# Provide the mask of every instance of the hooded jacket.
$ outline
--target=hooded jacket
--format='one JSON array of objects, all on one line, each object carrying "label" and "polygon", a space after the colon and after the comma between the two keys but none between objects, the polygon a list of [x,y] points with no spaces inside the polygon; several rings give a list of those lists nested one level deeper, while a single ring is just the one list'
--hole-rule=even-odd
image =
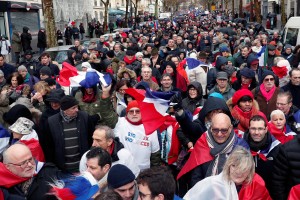
[{"label": "hooded jacket", "polygon": [[75,53],[75,50],[69,49],[67,52],[67,59],[64,61],[72,65],[73,66],[75,66],[74,58],[72,56],[73,53]]},{"label": "hooded jacket", "polygon": [[23,29],[23,33],[21,35],[21,41],[24,53],[27,50],[32,50],[31,43],[32,37],[30,33],[28,33],[29,29],[28,27],[24,26]]},{"label": "hooded jacket", "polygon": [[224,56],[219,56],[216,61],[216,63],[215,68],[213,68],[208,71],[207,78],[207,89],[210,90],[214,87],[216,83],[217,73],[224,70],[221,69],[221,67],[222,65],[227,64],[228,61],[227,58],[223,57]]},{"label": "hooded jacket", "polygon": [[200,106],[203,106],[204,102],[204,100],[202,98],[203,95],[202,88],[201,84],[198,82],[191,82],[188,86],[188,90],[192,87],[194,87],[197,91],[197,97],[193,99],[191,98],[189,94],[187,94],[187,97],[183,99],[182,104],[183,108],[188,110],[193,114],[196,108]]}]

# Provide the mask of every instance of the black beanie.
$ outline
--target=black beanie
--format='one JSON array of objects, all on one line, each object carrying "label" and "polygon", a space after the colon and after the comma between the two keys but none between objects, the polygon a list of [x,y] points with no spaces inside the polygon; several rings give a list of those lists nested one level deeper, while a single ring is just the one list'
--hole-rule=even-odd
[{"label": "black beanie", "polygon": [[79,102],[72,96],[68,95],[67,95],[63,97],[60,102],[61,107],[61,111],[62,109],[63,111],[68,109],[76,105],[78,105]]},{"label": "black beanie", "polygon": [[13,106],[9,111],[4,113],[3,116],[3,120],[9,124],[10,125],[14,124],[17,120],[20,117],[24,117],[30,120],[32,120],[32,115],[30,111],[26,106],[20,104],[16,104],[18,105]]},{"label": "black beanie", "polygon": [[117,165],[112,166],[110,170],[109,171],[107,179],[108,187],[111,188],[116,189],[129,183],[135,180],[135,176],[131,170],[127,167],[123,165],[119,164],[115,164]]},{"label": "black beanie", "polygon": [[51,69],[47,66],[43,66],[40,70],[39,74],[40,73],[41,74],[45,74],[49,76],[50,78],[51,76]]}]

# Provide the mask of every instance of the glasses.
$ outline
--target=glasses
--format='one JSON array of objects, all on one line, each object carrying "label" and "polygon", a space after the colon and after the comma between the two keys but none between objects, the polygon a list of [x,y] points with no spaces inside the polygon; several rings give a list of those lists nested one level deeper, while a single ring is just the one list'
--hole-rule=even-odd
[{"label": "glasses", "polygon": [[268,78],[264,79],[264,82],[267,82],[274,81],[274,78]]},{"label": "glasses", "polygon": [[152,195],[150,194],[145,194],[139,191],[139,197],[142,199],[146,198],[148,195]]},{"label": "glasses", "polygon": [[26,168],[28,165],[28,163],[33,163],[34,159],[33,157],[30,158],[22,162],[17,164],[13,163],[7,163],[9,164],[20,167],[21,168]]},{"label": "glasses", "polygon": [[228,133],[229,129],[231,126],[229,128],[225,129],[211,128],[211,130],[213,134],[218,134],[220,131],[223,135],[224,134]]},{"label": "glasses", "polygon": [[261,132],[261,131],[265,130],[265,128],[259,127],[260,128],[250,127],[249,130],[254,132],[257,131]]},{"label": "glasses", "polygon": [[140,114],[140,110],[129,110],[128,113],[132,115],[135,113],[136,114]]}]

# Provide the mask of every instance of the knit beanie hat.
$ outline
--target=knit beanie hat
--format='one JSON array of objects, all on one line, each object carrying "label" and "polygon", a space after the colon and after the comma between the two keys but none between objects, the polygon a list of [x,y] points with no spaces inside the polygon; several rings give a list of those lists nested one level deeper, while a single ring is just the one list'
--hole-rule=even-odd
[{"label": "knit beanie hat", "polygon": [[132,108],[136,107],[139,108],[139,105],[137,101],[135,100],[134,100],[130,102],[129,103],[126,109],[126,113]]},{"label": "knit beanie hat", "polygon": [[249,96],[253,101],[253,97],[254,99],[252,92],[250,90],[246,89],[241,89],[237,91],[236,91],[233,96],[232,99],[232,103],[233,105],[237,105],[240,99],[245,96]]},{"label": "knit beanie hat", "polygon": [[117,165],[112,166],[108,173],[107,182],[109,187],[115,189],[125,185],[135,180],[135,176],[131,170],[127,167],[123,165],[119,164],[115,164]]},{"label": "knit beanie hat", "polygon": [[51,76],[51,69],[47,66],[45,66],[40,69],[40,74],[45,74],[49,76],[50,78]]},{"label": "knit beanie hat", "polygon": [[112,50],[108,51],[106,54],[109,58],[113,58],[115,55],[114,56],[114,51]]},{"label": "knit beanie hat", "polygon": [[262,79],[261,79],[260,83],[262,83],[266,76],[270,75],[274,77],[275,80],[276,78],[276,76],[272,71],[268,70],[264,70],[262,75]]},{"label": "knit beanie hat", "polygon": [[76,105],[78,105],[79,102],[73,97],[73,96],[67,95],[63,97],[60,102],[61,106],[61,110],[63,110],[63,111],[68,109]]},{"label": "knit beanie hat", "polygon": [[251,69],[246,67],[244,68],[241,70],[240,69],[240,74],[245,77],[247,78],[251,78],[255,77],[255,72]]}]

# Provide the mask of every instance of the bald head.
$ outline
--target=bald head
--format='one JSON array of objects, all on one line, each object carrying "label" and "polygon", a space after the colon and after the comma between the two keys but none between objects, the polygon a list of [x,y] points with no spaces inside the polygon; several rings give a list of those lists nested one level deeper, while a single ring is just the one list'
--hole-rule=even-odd
[{"label": "bald head", "polygon": [[217,143],[221,144],[227,141],[232,131],[232,125],[229,116],[223,113],[218,113],[212,117],[212,122],[210,130],[214,139]]},{"label": "bald head", "polygon": [[9,163],[15,161],[19,161],[20,156],[20,152],[26,153],[32,155],[30,149],[25,145],[21,143],[19,143],[11,145],[8,149],[3,152],[3,162],[4,164]]},{"label": "bald head", "polygon": [[223,113],[219,113],[215,114],[212,118],[212,125],[215,124],[221,124],[219,123],[226,124],[228,126],[232,125],[231,124],[231,121],[229,116]]},{"label": "bald head", "polygon": [[14,174],[21,177],[32,177],[34,173],[36,168],[35,161],[32,156],[32,154],[30,150],[26,145],[19,143],[18,143],[9,147],[3,154],[3,162],[6,166],[8,170],[9,170]]}]

